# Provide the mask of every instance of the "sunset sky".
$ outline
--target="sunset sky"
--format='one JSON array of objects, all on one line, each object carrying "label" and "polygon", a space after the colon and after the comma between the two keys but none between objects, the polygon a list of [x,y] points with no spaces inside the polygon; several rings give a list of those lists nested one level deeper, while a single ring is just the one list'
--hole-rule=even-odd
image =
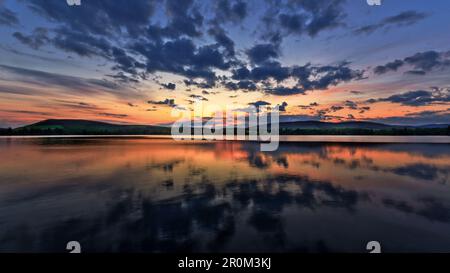
[{"label": "sunset sky", "polygon": [[85,119],[127,124],[167,124],[176,119],[170,115],[174,107],[189,109],[193,102],[200,99],[206,105],[239,109],[252,105],[282,106],[282,120],[308,120],[339,121],[362,120],[399,124],[450,123],[450,0],[383,0],[381,6],[369,6],[365,0],[210,0],[81,0],[81,6],[69,6],[65,0],[0,0],[0,127],[15,127],[51,118]]}]

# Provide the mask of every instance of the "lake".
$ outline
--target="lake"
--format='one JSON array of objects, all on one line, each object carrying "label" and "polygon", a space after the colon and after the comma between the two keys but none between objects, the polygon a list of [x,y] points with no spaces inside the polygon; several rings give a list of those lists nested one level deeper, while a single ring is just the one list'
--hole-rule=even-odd
[{"label": "lake", "polygon": [[170,139],[145,137],[86,137],[0,138],[0,252],[66,252],[66,242],[79,241],[84,252],[367,252],[366,245],[369,241],[380,241],[383,252],[450,252],[450,148],[448,137],[413,140],[394,138],[384,141],[365,136],[358,141],[347,135],[345,142],[307,136],[310,140],[282,142],[276,152],[260,152],[258,143],[241,141],[174,141]]}]

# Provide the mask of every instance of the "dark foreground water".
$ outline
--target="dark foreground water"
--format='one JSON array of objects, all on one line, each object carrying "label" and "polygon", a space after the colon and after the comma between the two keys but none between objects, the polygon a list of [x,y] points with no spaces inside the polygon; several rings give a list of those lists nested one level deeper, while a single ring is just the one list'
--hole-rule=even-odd
[{"label": "dark foreground water", "polygon": [[123,138],[6,138],[0,140],[0,252],[33,252],[54,251],[65,252],[66,242],[75,240],[81,242],[83,252],[171,252],[175,251],[208,252],[365,252],[366,242],[374,240],[379,241],[384,252],[450,252],[450,144],[395,144],[283,143],[277,152],[260,153],[258,143],[240,142],[177,142],[167,139]]}]

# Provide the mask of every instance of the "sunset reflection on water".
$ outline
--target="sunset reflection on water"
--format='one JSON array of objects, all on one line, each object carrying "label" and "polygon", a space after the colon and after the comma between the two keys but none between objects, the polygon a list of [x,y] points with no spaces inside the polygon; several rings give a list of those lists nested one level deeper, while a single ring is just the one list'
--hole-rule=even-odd
[{"label": "sunset reflection on water", "polygon": [[120,251],[129,252],[169,252],[178,251],[201,252],[215,251],[224,252],[365,252],[365,243],[374,240],[381,242],[384,251],[450,251],[450,146],[446,144],[398,144],[288,143],[282,143],[276,152],[260,152],[258,143],[242,142],[176,141],[168,139],[137,138],[60,138],[0,139],[1,162],[0,167],[0,252],[22,251],[27,252],[56,251],[64,252],[66,242],[74,240],[79,241],[86,252]]}]

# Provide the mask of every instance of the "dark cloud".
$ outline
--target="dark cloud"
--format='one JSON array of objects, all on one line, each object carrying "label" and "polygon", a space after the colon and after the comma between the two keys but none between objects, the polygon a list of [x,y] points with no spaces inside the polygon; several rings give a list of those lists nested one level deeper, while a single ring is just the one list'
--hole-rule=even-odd
[{"label": "dark cloud", "polygon": [[297,87],[290,87],[279,86],[275,87],[267,88],[265,90],[266,93],[281,96],[292,95],[301,94],[305,94],[306,91],[304,89]]},{"label": "dark cloud", "polygon": [[174,99],[166,99],[162,101],[157,101],[151,100],[147,102],[150,104],[160,105],[175,106],[176,104]]},{"label": "dark cloud", "polygon": [[14,26],[19,24],[19,20],[15,12],[14,12],[7,8],[0,2],[0,25],[10,26]]},{"label": "dark cloud", "polygon": [[[254,106],[255,107],[258,112],[261,107],[265,107],[271,105],[271,103],[266,101],[260,100],[257,101],[248,103],[248,105]],[[247,108],[246,110],[248,110]]]},{"label": "dark cloud", "polygon": [[163,83],[160,85],[164,88],[171,90],[175,90],[176,88],[176,84],[172,83],[166,83],[168,84]]},{"label": "dark cloud", "polygon": [[280,104],[276,106],[278,106],[278,110],[281,112],[285,112],[286,110],[286,106],[287,108],[288,104],[287,102],[283,102]]},{"label": "dark cloud", "polygon": [[98,113],[99,116],[102,116],[116,118],[125,118],[129,116],[125,114],[121,114],[107,113]]},{"label": "dark cloud", "polygon": [[289,0],[285,2],[281,2],[275,1],[271,11],[269,8],[268,14],[265,17],[266,24],[272,33],[266,36],[274,37],[277,27],[281,28],[281,30],[285,32],[284,35],[294,34],[299,35],[305,34],[314,37],[324,30],[336,28],[343,25],[343,19],[345,16],[342,5],[346,0],[337,0],[333,1],[321,0]]},{"label": "dark cloud", "polygon": [[247,55],[250,61],[254,64],[261,64],[273,58],[275,58],[275,59],[279,57],[279,49],[277,45],[271,44],[258,44],[247,50]]},{"label": "dark cloud", "polygon": [[404,59],[404,62],[414,67],[414,69],[423,71],[428,72],[435,68],[444,67],[450,66],[450,56],[449,52],[440,53],[435,51],[426,51],[428,52],[418,53]]},{"label": "dark cloud", "polygon": [[[338,65],[320,66],[313,66],[310,64],[303,66],[291,66],[293,67],[282,66],[279,62],[269,61],[250,69],[243,67],[232,71],[232,79],[239,80],[246,80],[251,81],[255,84],[260,83],[264,84],[263,91],[270,94],[279,95],[284,95],[305,94],[306,91],[315,90],[325,90],[332,86],[338,85],[343,82],[362,79],[364,71],[354,70],[348,67],[349,63],[345,62]],[[284,86],[279,83],[291,78],[298,83],[294,86]],[[237,85],[231,82],[224,86],[231,90],[236,90]],[[267,83],[268,80],[275,80],[278,84],[274,86]]]},{"label": "dark cloud", "polygon": [[13,36],[22,43],[29,46],[34,49],[38,49],[49,41],[47,29],[39,27],[35,29],[31,35],[25,35],[20,32],[15,32],[14,31]]},{"label": "dark cloud", "polygon": [[[100,91],[99,89],[106,91],[115,92],[121,89],[122,87],[114,83],[105,80],[93,79],[89,79],[46,72],[10,66],[0,65],[0,70],[4,70],[12,75],[12,78],[24,83],[31,83],[39,86],[48,87],[58,87],[64,90],[70,89],[79,92],[84,92],[91,93]],[[128,93],[127,95],[132,95]]]},{"label": "dark cloud", "polygon": [[369,34],[374,32],[379,29],[385,29],[391,26],[408,26],[416,23],[426,18],[428,16],[424,13],[422,13],[415,11],[405,11],[393,16],[387,17],[377,24],[367,25],[359,28],[354,31],[355,34]]},{"label": "dark cloud", "polygon": [[336,105],[331,106],[329,109],[331,112],[336,112],[344,109],[344,107],[342,106]]},{"label": "dark cloud", "polygon": [[215,87],[215,77],[214,79],[207,81],[198,81],[190,79],[189,80],[185,80],[183,81],[185,85],[189,87],[190,86],[195,86],[199,88],[210,89],[214,87]]},{"label": "dark cloud", "polygon": [[298,105],[298,107],[304,110],[309,110],[319,106],[319,104],[317,102],[313,102],[308,105]]},{"label": "dark cloud", "polygon": [[56,102],[58,106],[62,106],[62,107],[74,109],[79,110],[83,110],[94,111],[105,110],[105,109],[93,104],[78,101],[74,101],[62,99],[55,99],[55,103]]},{"label": "dark cloud", "polygon": [[51,41],[54,46],[65,51],[70,53],[74,53],[82,57],[86,57],[99,56],[103,57],[108,58],[112,49],[112,45],[104,38],[92,35],[75,30],[63,27],[65,28],[60,28],[55,31],[55,37]]},{"label": "dark cloud", "polygon": [[367,111],[371,110],[371,107],[367,106],[363,106],[359,108],[358,109],[360,114],[362,114],[366,112]]},{"label": "dark cloud", "polygon": [[[200,13],[195,5],[193,0],[166,0],[166,13],[169,19],[169,23],[166,27],[159,29],[160,33],[166,37],[176,38],[185,35],[189,37],[198,37],[202,35],[202,34],[199,28],[203,25],[204,18]],[[154,28],[157,26],[153,26]]]},{"label": "dark cloud", "polygon": [[247,80],[242,80],[244,81],[232,82],[230,81],[226,82],[222,82],[223,86],[229,90],[237,91],[235,90],[253,91],[257,90],[257,88],[256,84],[251,81]]},{"label": "dark cloud", "polygon": [[430,91],[420,90],[415,91],[411,91],[399,94],[397,94],[384,98],[374,99],[370,99],[366,102],[370,103],[383,102],[387,102],[396,103],[408,106],[424,106],[434,104],[445,104],[450,102],[450,88],[434,88]]},{"label": "dark cloud", "polygon": [[307,18],[306,19],[303,15],[295,14],[292,15],[283,13],[279,15],[280,26],[287,30],[288,30],[289,33],[302,34],[304,30],[304,25]]},{"label": "dark cloud", "polygon": [[246,18],[247,14],[247,2],[239,0],[237,1],[223,0],[217,0],[215,10],[216,15],[213,23],[225,23],[230,22],[235,23],[240,22]]},{"label": "dark cloud", "polygon": [[216,42],[218,46],[224,47],[227,57],[233,58],[235,55],[235,44],[233,40],[229,37],[228,36],[226,32],[222,27],[218,26],[214,26],[208,30],[208,34],[212,36]]},{"label": "dark cloud", "polygon": [[181,38],[161,43],[156,43],[138,42],[133,45],[132,49],[146,58],[146,72],[153,73],[159,71],[168,72],[185,76],[192,80],[189,84],[196,83],[191,79],[199,78],[204,79],[208,85],[213,86],[216,80],[216,74],[211,69],[217,69],[226,70],[230,68],[230,64],[225,58],[221,51],[214,45],[208,45],[196,47],[191,39]]},{"label": "dark cloud", "polygon": [[138,35],[148,23],[150,18],[154,11],[154,4],[158,1],[139,0],[131,1],[123,0],[107,1],[109,0],[88,1],[84,1],[81,6],[77,7],[77,12],[73,12],[73,7],[71,7],[64,1],[31,0],[26,3],[35,11],[54,22],[60,22],[71,29],[84,33],[104,35],[110,35],[114,33],[121,33],[125,28],[129,34]]},{"label": "dark cloud", "polygon": [[271,103],[266,101],[262,101],[260,99],[259,101],[248,103],[248,105],[250,105],[254,106],[259,109],[260,107],[265,106],[271,105]]},{"label": "dark cloud", "polygon": [[[267,80],[271,78],[279,82],[283,81],[291,76],[290,72],[290,68],[282,66],[279,62],[267,62],[262,65],[256,67],[252,69],[248,79],[250,79],[254,81],[262,81]],[[235,76],[237,75],[232,75]]]},{"label": "dark cloud", "polygon": [[[214,14],[205,19],[200,10],[206,7],[194,0],[134,1],[131,4],[124,0],[112,2],[107,0],[89,1],[74,10],[65,3],[37,0],[30,0],[28,6],[57,25],[49,31],[36,31],[29,35],[16,32],[15,37],[23,43],[37,49],[47,43],[59,49],[87,58],[102,57],[111,63],[113,72],[109,77],[123,84],[133,84],[146,79],[148,74],[167,72],[185,77],[185,85],[208,89],[216,87],[218,82],[229,90],[260,91],[277,95],[302,94],[313,89],[324,90],[339,83],[361,78],[363,72],[350,69],[347,63],[329,66],[283,66],[277,60],[280,56],[281,33],[272,36],[269,41],[258,43],[246,51],[249,63],[237,58],[234,41],[227,34],[224,25],[228,23],[242,23],[248,13],[247,3],[243,1],[219,0],[213,6]],[[324,29],[332,28],[339,24],[343,16],[342,6],[343,0],[330,1],[291,0],[282,2],[277,14],[283,29],[287,30],[297,27],[309,35],[314,36]],[[157,7],[164,11],[166,20],[161,24],[154,21],[152,17]],[[204,40],[204,33],[213,39],[214,43],[196,43],[199,39]],[[290,78],[298,83],[288,86],[281,83]],[[232,73],[231,79],[220,75],[220,71],[228,71]],[[174,85],[162,85],[166,88],[173,90]],[[305,20],[297,19],[301,15]]]},{"label": "dark cloud", "polygon": [[353,110],[357,110],[358,108],[358,107],[357,103],[353,101],[347,100],[348,101],[344,101],[346,102],[344,103],[346,107]]},{"label": "dark cloud", "polygon": [[[212,84],[215,80],[215,74],[211,69],[229,69],[229,64],[224,59],[223,52],[218,50],[220,46],[230,55],[234,55],[234,48],[231,39],[226,40],[224,33],[214,33],[218,41],[217,45],[204,45],[197,48],[192,41],[186,37],[198,37],[202,35],[200,28],[203,24],[203,17],[198,10],[195,2],[190,0],[164,0],[167,23],[164,27],[151,24],[151,19],[156,1],[139,0],[130,2],[124,0],[116,1],[89,1],[78,7],[76,12],[63,1],[43,1],[35,0],[27,3],[32,9],[52,21],[61,24],[56,29],[54,37],[51,41],[53,45],[68,52],[72,52],[85,57],[99,56],[107,59],[116,64],[112,68],[122,73],[120,77],[126,80],[144,78],[146,73],[163,72],[169,72],[185,76],[189,78],[201,78]],[[111,40],[121,40],[125,42],[123,48],[112,44]],[[146,63],[139,63],[138,59],[145,59]],[[25,41],[26,36],[17,36]],[[138,33],[142,39],[136,40]],[[141,35],[148,32],[149,36]]]},{"label": "dark cloud", "polygon": [[375,67],[374,72],[377,74],[383,74],[389,71],[397,71],[404,63],[404,61],[400,60],[396,60],[392,62],[390,62],[382,66],[379,66]]},{"label": "dark cloud", "polygon": [[450,67],[450,52],[444,52],[428,51],[426,52],[417,53],[411,56],[407,57],[402,60],[396,60],[387,64],[378,66],[373,69],[376,74],[382,74],[386,73],[390,71],[397,71],[401,67],[407,65],[415,69],[407,72],[408,74],[423,75],[435,69],[442,69]]},{"label": "dark cloud", "polygon": [[53,114],[46,112],[33,111],[27,110],[3,110],[3,112],[14,113],[24,114],[33,115],[52,116],[51,115]]}]

